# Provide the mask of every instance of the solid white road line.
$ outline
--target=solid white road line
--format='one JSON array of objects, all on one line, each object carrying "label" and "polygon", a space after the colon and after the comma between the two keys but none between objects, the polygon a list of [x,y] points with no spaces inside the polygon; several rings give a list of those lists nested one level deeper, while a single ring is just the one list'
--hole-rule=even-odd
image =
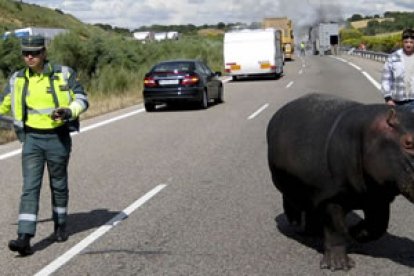
[{"label": "solid white road line", "polygon": [[268,108],[269,104],[267,103],[264,105],[251,115],[248,118],[248,120],[252,120],[253,119],[256,117],[267,108]]},{"label": "solid white road line", "polygon": [[366,72],[361,70],[363,69],[361,68],[360,67],[345,59],[336,57],[332,57],[343,62],[347,63],[358,70],[379,90],[381,89],[381,84],[375,80],[375,79]]},{"label": "solid white road line", "polygon": [[358,66],[351,62],[348,62],[349,64],[350,65],[359,71],[363,70],[361,68],[361,67]]},{"label": "solid white road line", "polygon": [[345,59],[338,57],[332,57],[334,58],[345,63],[347,63],[349,62]]},{"label": "solid white road line", "polygon": [[[142,108],[116,117],[94,124],[84,127],[81,128],[79,133],[77,132],[72,133],[71,135],[74,136],[80,133],[86,132],[99,127],[112,123],[143,112],[146,110]],[[22,150],[18,149],[13,151],[0,155],[0,160],[4,160],[20,154]]]},{"label": "solid white road line", "polygon": [[287,86],[286,87],[286,88],[290,88],[294,83],[294,81],[290,81],[292,82],[289,82]]},{"label": "solid white road line", "polygon": [[367,73],[364,71],[361,73],[376,87],[379,91],[381,88],[381,84],[379,83],[372,77]]},{"label": "solid white road line", "polygon": [[136,201],[117,215],[112,219],[96,230],[84,239],[70,249],[65,253],[53,261],[51,263],[35,274],[35,276],[44,276],[49,275],[53,273],[86,248],[114,227],[123,220],[127,218],[133,212],[144,204],[158,193],[168,185],[165,184],[160,184],[143,196]]},{"label": "solid white road line", "polygon": [[17,155],[21,153],[22,150],[20,149],[16,149],[18,150],[14,150],[10,152],[6,153],[2,155],[0,155],[0,160],[4,160]]},{"label": "solid white road line", "polygon": [[225,77],[224,77],[221,79],[223,83],[226,83],[231,81],[232,79],[232,77],[231,76],[227,76]]},{"label": "solid white road line", "polygon": [[[141,113],[145,111],[146,110],[142,108],[119,116],[103,121],[92,125],[81,128],[79,133],[83,133],[102,126],[118,121],[135,115]],[[79,134],[76,132],[75,132],[71,134],[73,136],[77,134]]]}]

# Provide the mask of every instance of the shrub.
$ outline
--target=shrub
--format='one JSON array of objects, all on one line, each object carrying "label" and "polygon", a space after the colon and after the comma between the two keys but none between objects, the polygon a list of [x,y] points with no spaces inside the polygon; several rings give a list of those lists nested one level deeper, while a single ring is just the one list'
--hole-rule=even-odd
[{"label": "shrub", "polygon": [[344,46],[357,47],[361,44],[362,40],[361,38],[352,38],[345,40],[341,41],[341,45]]},{"label": "shrub", "polygon": [[354,39],[358,39],[362,38],[363,35],[359,30],[352,28],[348,29],[343,29],[340,31],[340,35],[341,39],[347,41],[345,40]]},{"label": "shrub", "polygon": [[[63,64],[71,67],[77,71],[79,79],[90,95],[96,94],[100,96],[111,95],[121,95],[128,92],[137,93],[142,89],[142,82],[145,73],[156,63],[163,60],[182,58],[196,58],[207,62],[214,71],[221,71],[223,66],[222,50],[223,46],[222,36],[214,37],[185,36],[178,40],[171,40],[142,44],[137,41],[128,39],[116,34],[109,34],[103,31],[99,32],[92,32],[84,29],[80,29],[56,36],[48,47],[48,58],[53,63]],[[21,57],[18,39],[8,39],[0,43],[0,53],[2,57],[0,61],[0,69],[3,74],[3,79],[0,75],[0,83],[4,83],[5,78],[13,71],[24,66]]]},{"label": "shrub", "polygon": [[24,66],[24,64],[21,56],[19,40],[12,36],[4,40],[0,40],[0,57],[1,55],[0,64],[0,69],[1,73],[0,82],[2,84],[4,83],[4,79],[8,77],[11,73]]}]

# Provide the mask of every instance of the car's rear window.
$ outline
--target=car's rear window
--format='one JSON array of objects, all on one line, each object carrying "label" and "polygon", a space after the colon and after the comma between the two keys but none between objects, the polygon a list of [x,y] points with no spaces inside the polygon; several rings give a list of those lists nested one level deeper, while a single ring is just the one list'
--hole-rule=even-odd
[{"label": "car's rear window", "polygon": [[161,63],[155,66],[152,71],[155,72],[175,72],[173,71],[184,72],[193,71],[193,63],[189,62],[169,62],[167,63]]}]

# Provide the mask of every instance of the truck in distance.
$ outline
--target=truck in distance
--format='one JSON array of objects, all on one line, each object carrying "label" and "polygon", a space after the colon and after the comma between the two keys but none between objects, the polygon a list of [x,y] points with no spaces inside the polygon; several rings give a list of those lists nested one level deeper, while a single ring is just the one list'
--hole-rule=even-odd
[{"label": "truck in distance", "polygon": [[310,28],[309,33],[309,39],[312,46],[313,54],[325,55],[330,54],[336,55],[338,50],[339,42],[339,23],[319,23],[319,24]]},{"label": "truck in distance", "polygon": [[286,17],[273,17],[269,18],[264,18],[262,25],[263,28],[271,28],[280,29],[282,33],[282,46],[285,60],[291,60],[293,59],[294,49],[294,38],[293,31],[292,20]]}]

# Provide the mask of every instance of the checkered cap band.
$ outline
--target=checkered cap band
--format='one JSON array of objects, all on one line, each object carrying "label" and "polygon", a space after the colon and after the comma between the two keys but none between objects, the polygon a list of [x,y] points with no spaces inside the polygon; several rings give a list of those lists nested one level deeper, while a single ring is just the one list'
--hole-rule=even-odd
[{"label": "checkered cap band", "polygon": [[23,51],[37,51],[42,50],[45,46],[45,41],[44,37],[40,36],[28,36],[30,37],[26,37],[22,38],[21,43],[22,52]]}]

